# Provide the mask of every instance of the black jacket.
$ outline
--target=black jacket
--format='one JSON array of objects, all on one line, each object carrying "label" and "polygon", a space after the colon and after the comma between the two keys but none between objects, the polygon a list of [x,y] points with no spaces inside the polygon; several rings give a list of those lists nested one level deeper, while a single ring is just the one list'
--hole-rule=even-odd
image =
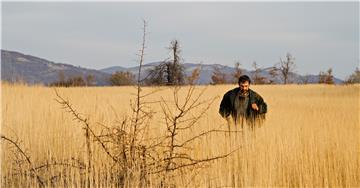
[{"label": "black jacket", "polygon": [[[246,112],[246,117],[256,117],[256,116],[265,114],[267,111],[267,105],[264,101],[262,97],[254,91],[250,89],[249,90],[249,103]],[[236,118],[236,110],[234,106],[235,100],[235,98],[240,89],[241,88],[237,87],[229,91],[224,95],[222,100],[220,106],[219,112],[221,116],[225,118],[229,116],[230,114],[234,118]],[[259,108],[259,111],[256,111],[251,108],[251,104],[254,104],[252,103],[256,103]]]}]

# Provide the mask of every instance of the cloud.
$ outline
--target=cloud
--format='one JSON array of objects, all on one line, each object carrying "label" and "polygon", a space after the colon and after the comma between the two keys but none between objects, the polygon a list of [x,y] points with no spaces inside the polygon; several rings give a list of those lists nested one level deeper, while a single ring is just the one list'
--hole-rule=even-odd
[{"label": "cloud", "polygon": [[240,60],[246,67],[251,68],[251,63],[256,60],[263,67],[271,66],[290,50],[299,61],[299,73],[316,73],[328,66],[334,67],[334,72],[343,78],[350,74],[358,64],[359,52],[359,2],[262,2],[229,2],[225,3],[215,2],[189,2],[185,3],[175,2],[153,2],[149,3],[135,2],[57,2],[53,3],[45,2],[15,2],[3,2],[3,8],[2,47],[21,51],[56,61],[95,68],[100,68],[113,65],[132,66],[137,58],[136,54],[141,42],[141,19],[145,18],[148,22],[147,54],[146,61],[155,61],[162,60],[168,57],[168,52],[165,47],[174,39],[179,39],[183,47],[183,56],[188,62],[221,63],[233,66],[233,61]]}]

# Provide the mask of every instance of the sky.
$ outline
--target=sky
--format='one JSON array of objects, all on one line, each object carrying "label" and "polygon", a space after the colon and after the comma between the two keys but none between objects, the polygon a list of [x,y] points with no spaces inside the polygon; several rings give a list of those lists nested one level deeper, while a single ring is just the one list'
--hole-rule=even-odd
[{"label": "sky", "polygon": [[221,64],[231,66],[236,62],[240,62],[243,68],[250,70],[254,61],[262,68],[270,67],[279,62],[289,53],[295,58],[296,67],[295,72],[302,74],[317,74],[332,67],[335,76],[344,79],[353,72],[360,62],[359,53],[359,1],[352,2],[191,2],[2,2],[1,48],[35,56],[59,63],[65,63],[88,68],[99,69],[115,66],[132,67],[137,65],[137,54],[142,42],[142,19],[146,20],[148,24],[147,29],[145,62],[163,61],[171,56],[167,48],[172,40],[179,40],[182,50],[183,63]]}]

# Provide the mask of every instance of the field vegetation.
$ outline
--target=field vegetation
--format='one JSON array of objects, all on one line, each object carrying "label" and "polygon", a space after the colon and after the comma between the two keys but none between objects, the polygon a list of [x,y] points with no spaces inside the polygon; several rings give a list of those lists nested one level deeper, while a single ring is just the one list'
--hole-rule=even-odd
[{"label": "field vegetation", "polygon": [[[301,187],[338,186],[360,186],[360,121],[359,117],[360,107],[360,85],[252,85],[251,88],[261,94],[267,103],[269,109],[265,123],[254,131],[231,127],[232,132],[225,132],[229,129],[227,123],[217,112],[223,94],[237,85],[196,86],[190,102],[203,92],[200,99],[205,103],[190,110],[186,117],[200,117],[193,126],[180,132],[174,142],[179,143],[197,137],[192,142],[176,151],[183,154],[181,160],[173,158],[173,163],[166,165],[154,160],[158,167],[164,167],[162,172],[149,171],[153,168],[134,165],[129,174],[122,177],[119,169],[124,167],[113,162],[100,143],[108,144],[110,140],[96,141],[97,137],[91,136],[91,167],[88,166],[88,146],[84,123],[75,118],[69,109],[60,104],[54,88],[38,86],[14,85],[3,83],[1,89],[2,98],[1,131],[2,140],[1,175],[1,187],[41,187],[45,186],[68,187],[113,187],[117,186],[132,187],[145,186],[150,187],[159,186],[170,187],[225,187],[271,186]],[[125,122],[129,122],[133,116],[133,106],[137,89],[131,85],[121,87],[94,87],[56,88],[57,93],[72,106],[86,120],[93,131],[99,136],[116,132]],[[147,146],[154,142],[153,137],[158,139],[169,134],[165,112],[176,114],[176,98],[174,98],[174,88],[180,104],[185,103],[190,86],[172,87],[142,87],[142,93],[155,93],[146,97],[143,101],[151,112],[146,120],[146,129],[139,138],[142,144]],[[186,163],[191,158],[205,160],[173,171],[170,167]],[[167,152],[168,142],[164,142],[164,149],[158,146],[155,152],[160,156]],[[113,145],[106,145],[113,156],[121,152]],[[142,179],[142,169],[146,169],[146,178]],[[217,130],[199,137],[203,132]],[[214,157],[220,157],[215,160],[206,160]]]}]

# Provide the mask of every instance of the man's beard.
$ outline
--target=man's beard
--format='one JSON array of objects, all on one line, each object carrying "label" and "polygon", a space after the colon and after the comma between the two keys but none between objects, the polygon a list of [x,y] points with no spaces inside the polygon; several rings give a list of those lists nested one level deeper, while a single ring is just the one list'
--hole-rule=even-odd
[{"label": "man's beard", "polygon": [[240,90],[240,95],[241,97],[245,97],[249,95],[249,90]]}]

